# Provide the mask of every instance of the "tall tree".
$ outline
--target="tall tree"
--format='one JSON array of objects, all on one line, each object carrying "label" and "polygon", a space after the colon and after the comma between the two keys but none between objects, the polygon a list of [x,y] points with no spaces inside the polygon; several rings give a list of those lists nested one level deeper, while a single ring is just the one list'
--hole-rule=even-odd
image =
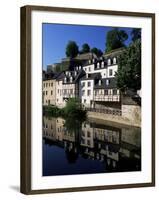
[{"label": "tall tree", "polygon": [[131,32],[132,40],[133,41],[138,40],[136,39],[141,39],[141,29],[139,28],[133,28]]},{"label": "tall tree", "polygon": [[73,57],[77,56],[78,52],[79,54],[79,49],[75,41],[69,41],[66,47],[66,56],[71,58],[75,58]]},{"label": "tall tree", "polygon": [[103,55],[103,52],[99,49],[95,47],[91,49],[91,52],[96,54],[98,58],[99,57]]},{"label": "tall tree", "polygon": [[123,47],[125,46],[124,42],[128,39],[128,37],[127,33],[123,30],[119,30],[118,28],[114,28],[114,29],[108,32],[107,31],[106,40],[106,48],[105,52],[108,52],[114,49],[121,48],[119,47]]},{"label": "tall tree", "polygon": [[82,53],[86,53],[90,52],[90,46],[86,43],[85,42],[82,46],[81,54]]},{"label": "tall tree", "polygon": [[135,91],[141,89],[141,42],[139,39],[134,41],[130,46],[126,48],[122,54],[120,56],[118,60],[118,72],[116,73],[117,83],[118,89],[119,87],[122,91],[126,91],[128,89],[134,90]]}]

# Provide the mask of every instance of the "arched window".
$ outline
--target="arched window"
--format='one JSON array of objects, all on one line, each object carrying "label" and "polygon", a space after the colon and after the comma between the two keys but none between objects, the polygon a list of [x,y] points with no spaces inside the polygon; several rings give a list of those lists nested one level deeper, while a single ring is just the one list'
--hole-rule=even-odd
[{"label": "arched window", "polygon": [[101,66],[103,69],[104,67],[104,61],[102,61]]},{"label": "arched window", "polygon": [[99,61],[97,64],[97,68],[99,69],[100,65]]},{"label": "arched window", "polygon": [[109,58],[107,62],[109,66],[110,64],[111,66],[111,59]]},{"label": "arched window", "polygon": [[115,56],[113,59],[113,64],[116,64],[116,60],[117,61]]}]

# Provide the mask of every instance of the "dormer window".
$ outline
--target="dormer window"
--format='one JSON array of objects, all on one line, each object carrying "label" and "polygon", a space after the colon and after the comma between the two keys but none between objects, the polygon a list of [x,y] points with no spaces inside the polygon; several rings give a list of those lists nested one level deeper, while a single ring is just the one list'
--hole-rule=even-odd
[{"label": "dormer window", "polygon": [[67,78],[65,76],[64,81],[65,84],[67,82]]},{"label": "dormer window", "polygon": [[111,59],[108,59],[108,65],[111,65]]},{"label": "dormer window", "polygon": [[71,75],[70,80],[71,84],[73,80],[72,76]]},{"label": "dormer window", "polygon": [[108,78],[106,81],[106,85],[109,85],[110,84],[110,80]]},{"label": "dormer window", "polygon": [[99,61],[97,64],[97,68],[99,69],[100,65]]},{"label": "dormer window", "polygon": [[100,79],[98,83],[100,86],[102,82]]},{"label": "dormer window", "polygon": [[113,64],[116,64],[116,57],[114,57],[113,60]]},{"label": "dormer window", "polygon": [[104,61],[102,61],[101,66],[103,69],[104,67]]}]

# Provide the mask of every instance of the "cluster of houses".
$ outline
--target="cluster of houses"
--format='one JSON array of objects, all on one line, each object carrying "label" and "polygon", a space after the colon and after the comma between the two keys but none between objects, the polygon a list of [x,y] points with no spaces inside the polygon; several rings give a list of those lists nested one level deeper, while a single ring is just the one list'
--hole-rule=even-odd
[{"label": "cluster of houses", "polygon": [[[75,59],[81,62],[74,62],[73,66],[69,66],[68,69],[58,73],[53,71],[54,69],[51,70],[49,66],[47,71],[43,71],[43,105],[55,105],[60,108],[64,107],[69,98],[78,98],[81,102],[84,107],[88,108],[111,107],[120,108],[121,104],[121,100],[120,93],[119,89],[117,88],[115,75],[118,69],[118,57],[123,50],[119,49],[108,54],[104,54],[102,57],[98,58],[95,54],[91,53],[87,53],[79,56]],[[54,64],[52,68],[55,68]]]}]

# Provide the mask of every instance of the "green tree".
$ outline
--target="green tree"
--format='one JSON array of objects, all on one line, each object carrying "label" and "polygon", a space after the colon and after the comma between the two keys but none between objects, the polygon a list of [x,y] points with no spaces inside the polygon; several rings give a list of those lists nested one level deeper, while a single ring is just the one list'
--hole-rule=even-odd
[{"label": "green tree", "polygon": [[124,42],[128,39],[128,37],[127,33],[123,30],[119,30],[118,28],[114,28],[114,29],[108,32],[107,31],[106,40],[106,48],[105,52],[108,52],[115,49],[120,48],[125,46]]},{"label": "green tree", "polygon": [[133,41],[138,40],[136,39],[141,39],[141,29],[139,28],[133,28],[131,32],[132,40]]},{"label": "green tree", "polygon": [[86,53],[90,52],[90,46],[86,43],[85,42],[82,46],[81,54],[82,53]]},{"label": "green tree", "polygon": [[99,57],[103,55],[103,52],[99,49],[98,49],[95,47],[91,49],[91,52],[97,55],[97,57]]},{"label": "green tree", "polygon": [[118,72],[116,73],[117,83],[118,89],[119,87],[122,91],[126,91],[128,89],[134,90],[135,91],[141,88],[141,41],[139,40],[134,41],[129,47],[126,48],[120,56],[118,60]]},{"label": "green tree", "polygon": [[78,52],[79,54],[79,49],[75,41],[69,41],[66,47],[66,56],[71,58],[75,58],[73,57],[77,56]]}]

